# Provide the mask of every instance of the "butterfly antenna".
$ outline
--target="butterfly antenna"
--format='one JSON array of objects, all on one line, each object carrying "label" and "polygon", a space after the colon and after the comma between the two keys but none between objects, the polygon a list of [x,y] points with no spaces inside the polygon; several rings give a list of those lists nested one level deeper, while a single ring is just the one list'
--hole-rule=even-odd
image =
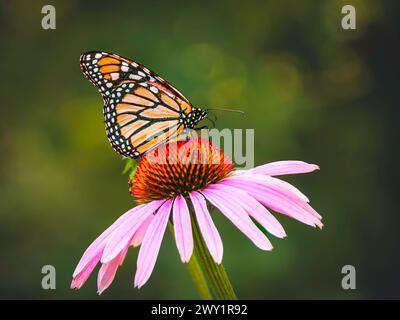
[{"label": "butterfly antenna", "polygon": [[212,110],[217,110],[226,112],[230,112],[239,113],[243,116],[244,116],[247,114],[243,111],[235,109],[223,108],[209,108],[211,109],[207,109],[207,111]]}]

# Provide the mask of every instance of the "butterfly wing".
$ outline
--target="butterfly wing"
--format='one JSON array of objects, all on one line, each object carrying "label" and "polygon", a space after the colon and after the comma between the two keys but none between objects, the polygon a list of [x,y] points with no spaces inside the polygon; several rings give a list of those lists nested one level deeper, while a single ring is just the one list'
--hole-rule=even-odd
[{"label": "butterfly wing", "polygon": [[175,138],[184,130],[184,123],[181,115],[191,110],[191,105],[176,96],[169,94],[157,86],[148,83],[139,83],[135,81],[124,81],[117,86],[109,95],[107,102],[104,107],[104,113],[107,135],[113,148],[120,154],[126,157],[133,158],[137,158],[160,144]]},{"label": "butterfly wing", "polygon": [[174,87],[155,73],[151,71],[142,65],[131,60],[118,55],[97,51],[91,51],[82,55],[80,59],[80,65],[82,70],[85,75],[100,91],[105,101],[107,100],[113,90],[115,90],[123,81],[131,81],[139,83],[152,85],[190,104],[188,100]]},{"label": "butterfly wing", "polygon": [[118,55],[97,51],[91,51],[82,55],[80,61],[81,68],[86,77],[97,87],[102,95],[105,104],[103,111],[105,119],[107,135],[113,148],[121,155],[132,158],[137,158],[158,145],[177,137],[185,129],[185,117],[190,119],[190,114],[193,108],[189,101],[176,88],[156,74],[140,64]]}]

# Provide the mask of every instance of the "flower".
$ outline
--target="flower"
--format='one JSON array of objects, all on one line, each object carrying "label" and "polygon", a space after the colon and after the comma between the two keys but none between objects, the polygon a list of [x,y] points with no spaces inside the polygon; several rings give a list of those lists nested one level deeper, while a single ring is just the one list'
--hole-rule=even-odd
[{"label": "flower", "polygon": [[130,181],[130,191],[139,204],[121,216],[90,245],[83,255],[74,272],[71,287],[78,289],[83,285],[96,266],[100,261],[101,265],[98,275],[98,292],[102,293],[112,282],[118,268],[122,263],[129,247],[141,245],[137,262],[137,268],[134,283],[139,289],[147,282],[155,265],[160,247],[168,222],[172,218],[176,243],[181,260],[185,263],[190,260],[193,250],[193,241],[191,220],[195,217],[207,248],[216,263],[221,264],[223,253],[223,245],[218,231],[211,217],[208,204],[216,208],[225,216],[259,248],[263,250],[272,250],[272,245],[266,236],[252,220],[256,221],[271,234],[279,238],[284,238],[286,234],[282,226],[266,207],[293,218],[310,226],[322,228],[321,216],[308,204],[308,198],[291,184],[274,177],[281,175],[307,173],[320,168],[316,165],[298,161],[281,161],[270,163],[247,170],[235,170],[231,161],[217,148],[207,140],[197,139],[173,142],[143,157],[138,166],[135,177]]}]

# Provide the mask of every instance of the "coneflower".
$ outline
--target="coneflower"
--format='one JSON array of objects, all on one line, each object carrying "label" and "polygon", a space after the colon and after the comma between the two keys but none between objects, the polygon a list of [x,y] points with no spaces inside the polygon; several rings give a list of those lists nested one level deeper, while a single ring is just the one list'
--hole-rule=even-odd
[{"label": "coneflower", "polygon": [[139,289],[147,282],[153,270],[168,222],[172,222],[176,243],[182,262],[187,263],[191,259],[194,247],[193,225],[200,230],[202,239],[216,264],[220,264],[223,256],[223,246],[221,238],[210,213],[209,206],[215,207],[258,247],[263,250],[272,250],[272,245],[266,236],[254,222],[255,220],[269,233],[279,238],[286,237],[283,227],[267,208],[286,215],[311,226],[322,228],[321,216],[309,205],[307,197],[291,184],[274,177],[280,175],[306,173],[320,168],[316,165],[298,161],[282,161],[270,163],[248,170],[235,170],[232,162],[215,146],[207,140],[197,138],[184,141],[172,142],[143,157],[138,166],[135,176],[130,182],[130,191],[138,205],[124,214],[97,238],[84,253],[73,275],[72,288],[80,288],[100,261],[101,265],[98,275],[98,293],[103,292],[112,282],[118,267],[122,264],[129,246],[140,246],[134,283]]}]

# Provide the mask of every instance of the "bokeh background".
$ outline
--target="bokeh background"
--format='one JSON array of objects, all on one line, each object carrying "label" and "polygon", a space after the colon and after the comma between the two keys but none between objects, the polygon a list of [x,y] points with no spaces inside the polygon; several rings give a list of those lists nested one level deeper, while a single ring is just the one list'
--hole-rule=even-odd
[{"label": "bokeh background", "polygon": [[[1,1],[1,53],[0,260],[0,298],[97,299],[195,299],[197,295],[186,268],[180,261],[172,236],[166,233],[156,267],[150,280],[140,291],[133,288],[137,250],[131,250],[111,287],[100,298],[96,293],[96,274],[92,276],[80,291],[69,290],[71,275],[81,255],[92,240],[133,204],[127,190],[127,177],[121,174],[124,163],[108,144],[103,125],[102,100],[96,89],[84,78],[79,67],[79,54],[89,50],[109,51],[137,60],[175,84],[196,106],[222,106],[239,107],[248,113],[246,118],[231,114],[219,114],[218,128],[255,128],[256,164],[285,159],[297,159],[319,164],[320,172],[286,178],[310,196],[313,205],[324,217],[325,227],[321,232],[283,216],[278,216],[289,236],[284,240],[271,238],[275,248],[272,252],[261,252],[225,219],[214,216],[225,246],[224,264],[241,299],[312,298],[314,299],[400,298],[399,224],[400,216],[396,199],[398,194],[398,135],[399,7],[397,1],[354,0],[298,1],[95,1]],[[341,7],[349,2],[357,9],[357,29],[346,31],[341,28]],[[357,290],[344,291],[341,286],[341,267],[347,264],[355,265],[357,272]],[[41,7],[46,4],[53,4],[57,11],[57,30],[41,30]],[[49,263],[57,269],[57,289],[46,291],[41,288],[41,268]]]}]

